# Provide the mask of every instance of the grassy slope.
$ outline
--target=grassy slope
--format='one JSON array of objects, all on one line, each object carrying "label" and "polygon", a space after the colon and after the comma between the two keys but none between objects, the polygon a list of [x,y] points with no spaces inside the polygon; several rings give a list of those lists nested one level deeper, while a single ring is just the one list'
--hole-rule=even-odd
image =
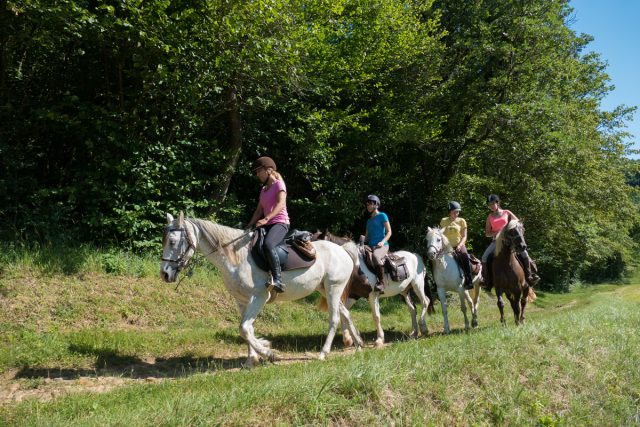
[{"label": "grassy slope", "polygon": [[[640,286],[603,286],[580,289],[565,295],[541,294],[529,312],[527,326],[514,328],[510,314],[508,328],[499,327],[494,300],[483,294],[479,331],[442,336],[441,311],[427,320],[432,336],[415,341],[404,340],[410,326],[405,307],[395,299],[383,303],[383,320],[388,341],[398,341],[380,352],[370,349],[345,357],[333,357],[327,362],[269,365],[249,372],[227,370],[238,366],[247,352],[237,333],[238,314],[215,274],[202,268],[193,279],[184,283],[179,292],[155,278],[106,275],[80,269],[74,273],[43,275],[31,266],[20,265],[0,275],[1,310],[0,325],[0,365],[6,385],[23,389],[48,387],[48,377],[80,384],[86,377],[107,376],[141,381],[100,394],[72,394],[47,402],[28,400],[22,403],[9,402],[0,407],[0,423],[30,425],[178,425],[303,423],[308,424],[418,423],[491,424],[560,424],[615,425],[640,423],[640,341],[638,337]],[[306,302],[268,306],[257,324],[257,331],[271,339],[276,350],[286,357],[307,360],[306,353],[319,351],[326,331],[326,317]],[[369,343],[375,335],[366,305],[360,302],[354,311],[355,321]],[[455,300],[449,312],[452,327],[460,329],[463,320]],[[148,381],[162,376],[171,380]]]}]

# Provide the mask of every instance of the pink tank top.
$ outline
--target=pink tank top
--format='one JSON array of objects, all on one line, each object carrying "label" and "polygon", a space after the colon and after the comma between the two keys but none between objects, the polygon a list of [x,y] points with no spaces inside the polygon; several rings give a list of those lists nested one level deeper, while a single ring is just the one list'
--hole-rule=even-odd
[{"label": "pink tank top", "polygon": [[494,217],[492,213],[488,216],[491,229],[492,233],[497,233],[505,226],[506,226],[509,221],[509,216],[511,213],[510,211],[505,209],[500,217]]},{"label": "pink tank top", "polygon": [[[278,180],[272,184],[269,188],[265,187],[261,190],[259,200],[263,211],[263,215],[266,216],[271,213],[276,206],[279,192],[283,190],[286,194],[286,186],[283,180]],[[289,218],[285,202],[285,205],[280,212],[268,221],[267,225],[278,223],[282,223],[289,224]]]}]

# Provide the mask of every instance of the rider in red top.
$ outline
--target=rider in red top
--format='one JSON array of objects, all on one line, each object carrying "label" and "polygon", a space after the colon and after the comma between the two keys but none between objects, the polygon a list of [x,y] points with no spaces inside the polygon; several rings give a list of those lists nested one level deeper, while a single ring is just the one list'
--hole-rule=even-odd
[{"label": "rider in red top", "polygon": [[[482,270],[485,287],[491,288],[491,264],[496,245],[495,240],[498,233],[512,220],[519,220],[511,211],[500,208],[500,199],[496,194],[490,194],[487,199],[487,203],[489,208],[492,212],[488,215],[485,226],[485,235],[492,238],[491,244],[487,248],[482,257]],[[527,283],[532,287],[539,283],[540,277],[536,274],[537,269],[526,249],[516,254],[524,270]]]}]

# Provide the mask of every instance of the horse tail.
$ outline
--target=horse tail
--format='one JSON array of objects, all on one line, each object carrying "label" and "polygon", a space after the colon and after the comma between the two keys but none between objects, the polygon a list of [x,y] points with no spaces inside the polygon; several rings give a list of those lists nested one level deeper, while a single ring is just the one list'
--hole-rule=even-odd
[{"label": "horse tail", "polygon": [[426,267],[423,273],[424,279],[424,292],[426,296],[429,300],[429,303],[427,309],[427,315],[431,315],[435,314],[434,298],[431,291],[431,287],[427,277]]},{"label": "horse tail", "polygon": [[316,306],[320,311],[327,312],[328,310],[328,306],[327,299],[322,295],[318,301],[316,305]]},{"label": "horse tail", "polygon": [[529,287],[527,299],[527,302],[532,302],[536,300],[537,296],[535,293],[534,289],[531,287]]}]

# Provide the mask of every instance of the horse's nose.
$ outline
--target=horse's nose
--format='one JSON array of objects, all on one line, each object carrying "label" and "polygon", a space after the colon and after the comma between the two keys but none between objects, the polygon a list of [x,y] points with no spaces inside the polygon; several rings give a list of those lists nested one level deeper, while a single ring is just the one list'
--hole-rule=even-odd
[{"label": "horse's nose", "polygon": [[169,265],[163,265],[160,271],[160,275],[162,280],[168,283],[175,281],[175,277],[173,268],[172,270]]}]

